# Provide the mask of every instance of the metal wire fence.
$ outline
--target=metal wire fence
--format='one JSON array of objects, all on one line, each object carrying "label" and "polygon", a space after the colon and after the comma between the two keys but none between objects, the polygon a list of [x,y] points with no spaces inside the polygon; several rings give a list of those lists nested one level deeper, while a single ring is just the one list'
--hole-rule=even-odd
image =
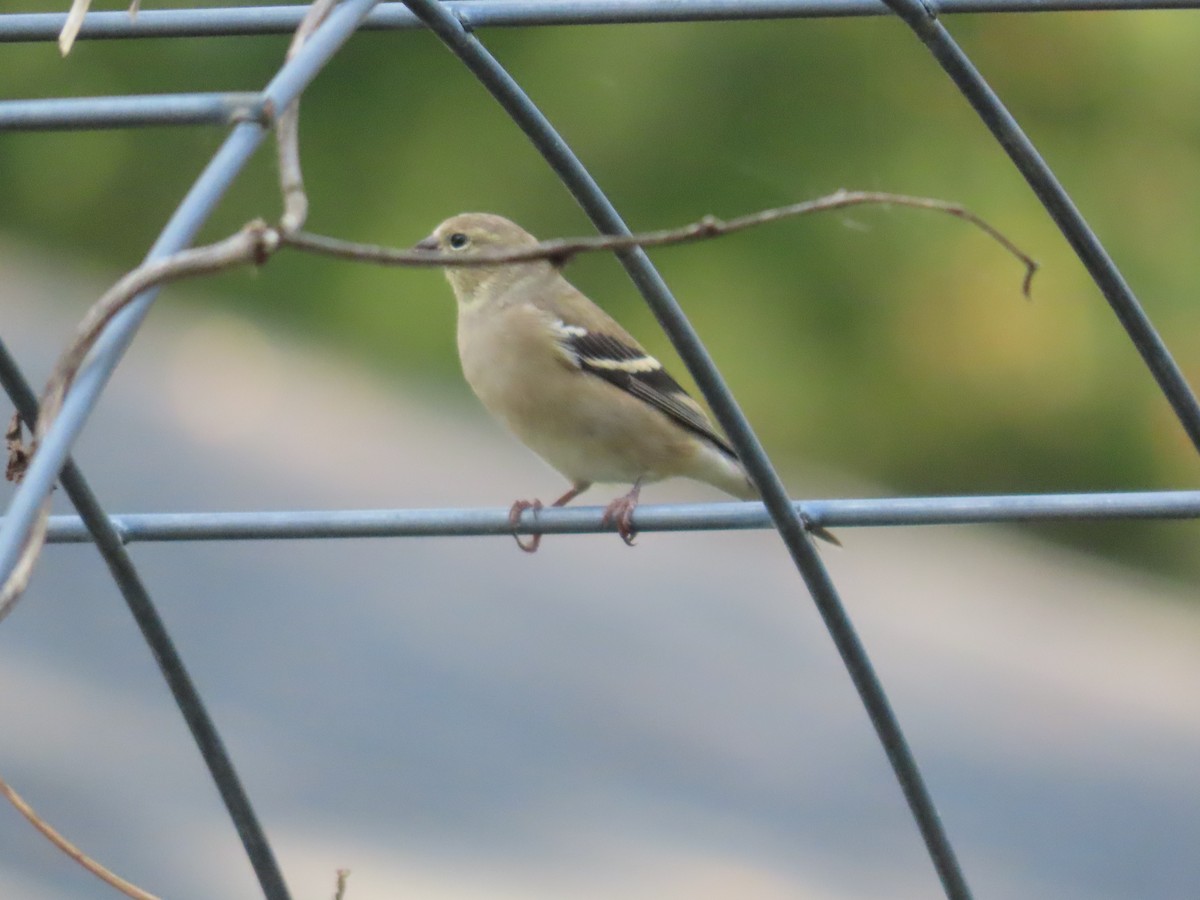
[{"label": "metal wire fence", "polygon": [[[1124,0],[948,0],[935,4],[914,0],[545,0],[406,1],[344,0],[263,90],[255,92],[0,101],[0,130],[47,130],[205,124],[231,127],[229,135],[162,231],[146,259],[163,259],[188,245],[227,189],[270,132],[274,111],[286,108],[357,29],[430,28],[479,80],[528,138],[602,233],[629,234],[620,215],[547,118],[475,35],[476,28],[601,23],[898,15],[928,48],[1017,167],[1091,274],[1194,444],[1200,449],[1200,403],[1125,280],[1036,149],[940,21],[943,13],[1196,7],[1198,0],[1147,2]],[[968,883],[879,679],[805,527],[805,519],[824,527],[1081,519],[1200,518],[1200,491],[846,500],[793,503],[718,369],[646,254],[637,248],[617,254],[678,351],[763,495],[763,502],[639,507],[636,524],[641,531],[776,528],[829,630],[887,755],[948,898],[968,898]],[[96,543],[146,638],[231,816],[266,898],[277,900],[290,896],[270,845],[221,739],[125,547],[133,542],[439,535],[504,534],[512,532],[506,510],[412,510],[108,515],[68,455],[158,292],[152,287],[109,323],[64,400],[61,414],[44,436],[0,526],[0,572],[9,578],[53,485],[60,481],[79,515],[51,518],[48,541]],[[302,22],[303,6],[142,11],[135,19],[120,11],[87,15],[79,39],[288,33]],[[0,16],[0,42],[55,40],[63,24],[64,14],[8,14]],[[536,529],[550,534],[607,531],[595,509],[554,509],[539,514]],[[37,399],[6,347],[0,342],[0,379],[23,419],[37,420]]]}]

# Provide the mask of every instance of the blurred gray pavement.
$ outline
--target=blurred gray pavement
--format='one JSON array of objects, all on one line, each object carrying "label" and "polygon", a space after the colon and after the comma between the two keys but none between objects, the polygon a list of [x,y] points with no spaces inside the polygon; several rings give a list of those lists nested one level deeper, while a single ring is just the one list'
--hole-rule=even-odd
[{"label": "blurred gray pavement", "polygon": [[[548,537],[536,557],[520,553],[508,537],[134,545],[131,551],[232,753],[297,899],[331,897],[337,867],[352,869],[347,898],[934,898],[940,889],[886,761],[817,614],[773,532],[642,536],[631,551],[612,535]],[[822,550],[920,761],[977,897],[1064,900],[1200,899],[1200,608],[1193,591],[1028,542],[1016,531],[973,527],[842,531],[844,550]],[[561,490],[560,479],[492,425],[460,390],[383,384],[320,349],[284,343],[230,314],[198,308],[168,289],[87,427],[75,457],[110,512],[492,506]],[[47,820],[116,872],[166,899],[261,897],[203,765],[103,564],[87,544],[47,547],[30,592],[0,628],[0,772]],[[106,283],[62,276],[60,262],[4,250],[0,335],[39,386],[74,321]],[[0,899],[57,900],[114,896],[0,804]],[[451,302],[426,279],[396,273],[397,302]],[[670,483],[647,490],[651,502],[714,499],[706,487]],[[792,472],[796,495],[828,496],[835,488]]]}]

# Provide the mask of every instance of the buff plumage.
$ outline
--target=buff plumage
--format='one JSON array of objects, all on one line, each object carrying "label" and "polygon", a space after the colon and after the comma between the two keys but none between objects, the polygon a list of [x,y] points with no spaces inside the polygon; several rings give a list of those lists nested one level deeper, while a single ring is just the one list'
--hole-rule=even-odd
[{"label": "buff plumage", "polygon": [[[685,477],[709,484],[742,500],[759,496],[732,448],[714,428],[706,413],[627,331],[564,278],[552,261],[539,260],[478,267],[448,267],[444,269],[458,302],[457,343],[465,378],[486,409],[571,483],[571,488],[551,505],[561,507],[596,482],[632,484],[631,490],[608,505],[604,517],[629,544],[634,536],[632,517],[643,484],[671,477]],[[467,213],[445,220],[417,248],[464,256],[513,249],[538,243],[534,237],[511,221],[493,214]],[[515,529],[524,510],[541,508],[541,501],[516,501],[509,516]],[[530,552],[537,550],[540,534],[518,545]]]}]

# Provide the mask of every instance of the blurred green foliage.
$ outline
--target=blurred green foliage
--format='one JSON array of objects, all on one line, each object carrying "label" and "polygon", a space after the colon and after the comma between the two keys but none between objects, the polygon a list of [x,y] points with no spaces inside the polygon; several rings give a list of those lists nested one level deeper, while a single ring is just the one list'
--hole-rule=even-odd
[{"label": "blurred green foliage", "polygon": [[[874,19],[492,29],[480,36],[555,123],[636,230],[680,225],[707,213],[729,216],[849,188],[885,190],[957,200],[986,218],[1042,262],[1031,303],[1021,299],[1019,264],[974,228],[919,210],[863,208],[799,220],[654,255],[773,454],[835,467],[899,493],[1082,491],[1193,487],[1200,462],[1100,294],[1003,153],[918,41],[897,20]],[[1200,18],[1180,11],[950,17],[946,22],[1041,150],[1114,256],[1194,383],[1200,366],[1195,287],[1200,281]],[[407,246],[451,213],[474,209],[505,213],[543,237],[589,233],[588,223],[546,166],[487,94],[431,35],[415,32],[358,34],[305,95],[301,134],[313,230],[359,240]],[[0,141],[1,228],[23,240],[50,243],[118,272],[135,264],[224,135],[211,128],[66,134],[13,134]],[[226,274],[216,286],[269,325],[317,335],[414,382],[456,381],[452,297],[436,272],[390,270],[283,254],[258,274]],[[281,37],[80,43],[65,61],[50,44],[0,47],[0,82],[10,98],[258,88],[272,76],[288,43]],[[1093,551],[1180,575],[1197,575],[1194,525],[1047,525],[1044,533]],[[660,354],[672,353],[614,260],[587,257],[567,273]],[[265,151],[232,191],[205,233],[210,239],[279,209],[271,154]],[[65,10],[63,1],[25,5],[26,10]]]}]

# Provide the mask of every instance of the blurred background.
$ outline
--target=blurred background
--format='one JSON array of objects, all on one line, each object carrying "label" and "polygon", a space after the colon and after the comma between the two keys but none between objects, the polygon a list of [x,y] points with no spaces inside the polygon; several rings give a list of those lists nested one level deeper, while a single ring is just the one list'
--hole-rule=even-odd
[{"label": "blurred background", "polygon": [[[591,537],[552,540],[530,561],[504,540],[135,547],[135,556],[184,645],[300,896],[326,896],[338,864],[357,869],[349,896],[930,897],[938,890],[894,784],[832,649],[772,535],[647,535],[635,552]],[[1128,490],[1192,487],[1198,458],[1094,285],[996,144],[919,43],[897,21],[865,19],[491,30],[480,36],[564,134],[635,230],[796,202],[843,188],[895,191],[963,202],[1040,261],[1032,303],[1020,296],[1021,266],[970,226],[926,212],[861,207],[652,254],[797,496]],[[1189,688],[1200,674],[1197,525],[1177,522],[853,533],[831,560],[981,897],[1195,897],[1200,891],[1200,707]],[[110,511],[490,505],[559,490],[559,480],[484,420],[456,370],[452,297],[441,276],[281,254],[260,272],[237,272],[165,294],[76,454]],[[255,895],[200,765],[94,552],[50,547],[32,593],[0,631],[0,680],[8,777],[56,824],[123,873],[170,897]],[[948,25],[1042,151],[1117,261],[1194,384],[1200,357],[1193,307],[1200,225],[1200,18],[1178,11],[951,17]],[[410,32],[358,34],[305,95],[301,135],[313,230],[362,241],[408,246],[452,212],[503,212],[543,238],[590,233],[582,213],[492,100],[432,36]],[[5,135],[0,142],[0,261],[6,284],[0,335],[39,380],[88,303],[140,258],[224,135],[214,129]],[[276,71],[287,38],[80,42],[66,61],[51,44],[0,48],[5,98],[257,89]],[[0,897],[102,896],[10,813],[0,810]],[[567,273],[667,361],[675,356],[614,260],[577,260]],[[273,161],[262,151],[204,233],[211,239],[279,208]],[[700,488],[662,485],[652,500],[710,499]],[[63,11],[64,3],[22,3],[22,11]]]}]

